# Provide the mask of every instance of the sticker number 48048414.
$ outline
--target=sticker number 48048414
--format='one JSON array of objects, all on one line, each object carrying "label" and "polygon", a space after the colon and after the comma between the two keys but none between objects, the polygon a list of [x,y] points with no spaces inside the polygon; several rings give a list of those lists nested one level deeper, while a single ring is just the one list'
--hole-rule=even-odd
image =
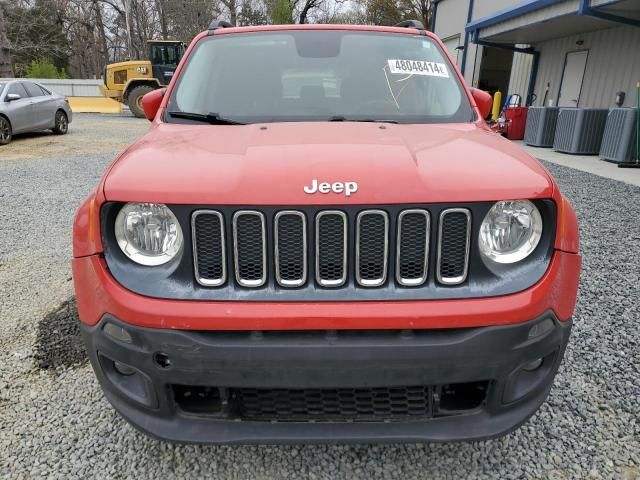
[{"label": "sticker number 48048414", "polygon": [[393,74],[410,74],[443,77],[449,78],[449,75],[445,64],[420,60],[408,60],[390,59],[388,61],[390,72]]}]

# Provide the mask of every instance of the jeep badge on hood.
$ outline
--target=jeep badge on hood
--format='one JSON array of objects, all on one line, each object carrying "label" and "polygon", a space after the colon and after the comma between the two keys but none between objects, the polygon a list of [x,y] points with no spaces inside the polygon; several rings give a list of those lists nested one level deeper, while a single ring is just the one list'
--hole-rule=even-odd
[{"label": "jeep badge on hood", "polygon": [[310,186],[304,186],[304,192],[308,194],[312,194],[319,192],[322,194],[326,194],[332,191],[335,193],[344,193],[348,197],[357,192],[358,186],[356,182],[341,182],[327,183],[329,182],[318,183],[318,179],[313,179]]}]

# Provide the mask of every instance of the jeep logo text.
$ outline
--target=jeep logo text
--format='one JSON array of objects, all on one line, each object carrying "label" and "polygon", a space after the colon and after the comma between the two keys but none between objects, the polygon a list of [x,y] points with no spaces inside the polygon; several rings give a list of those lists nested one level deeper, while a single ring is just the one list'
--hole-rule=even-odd
[{"label": "jeep logo text", "polygon": [[305,193],[312,194],[319,192],[322,194],[326,194],[331,192],[338,193],[344,193],[347,197],[357,192],[358,186],[356,182],[339,182],[329,183],[325,182],[319,183],[317,179],[313,179],[310,186],[304,186],[303,188]]}]

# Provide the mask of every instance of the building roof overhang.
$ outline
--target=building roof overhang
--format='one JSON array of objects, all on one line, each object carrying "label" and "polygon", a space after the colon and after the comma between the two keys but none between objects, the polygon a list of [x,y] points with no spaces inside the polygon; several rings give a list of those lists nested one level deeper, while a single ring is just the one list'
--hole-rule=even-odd
[{"label": "building roof overhang", "polygon": [[608,28],[620,23],[640,27],[640,2],[636,0],[528,0],[511,8],[497,12],[490,16],[467,23],[466,31],[470,33],[472,41],[477,43],[488,42],[510,45],[523,44],[532,44],[556,38]]}]

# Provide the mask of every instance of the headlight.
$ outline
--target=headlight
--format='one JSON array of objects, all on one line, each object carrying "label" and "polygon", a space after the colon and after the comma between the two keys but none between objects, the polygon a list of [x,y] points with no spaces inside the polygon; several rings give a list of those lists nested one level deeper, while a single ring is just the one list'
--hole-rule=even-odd
[{"label": "headlight", "polygon": [[479,239],[480,252],[489,259],[498,263],[515,263],[525,258],[534,251],[541,238],[542,230],[542,219],[540,213],[534,204],[527,200],[516,200],[512,201],[500,201],[494,204],[485,217],[480,228]]},{"label": "headlight", "polygon": [[164,204],[134,203],[129,203],[124,205],[116,217],[115,226],[115,237],[120,248],[128,258],[139,264],[147,266],[155,266],[167,263],[179,253],[183,244],[183,236],[181,228],[174,214]]}]

